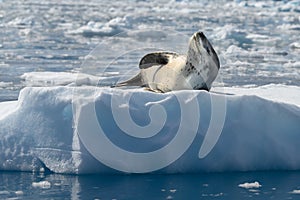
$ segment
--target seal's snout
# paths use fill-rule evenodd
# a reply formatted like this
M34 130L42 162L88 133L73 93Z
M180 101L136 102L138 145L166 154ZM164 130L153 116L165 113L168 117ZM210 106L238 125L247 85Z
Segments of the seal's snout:
M196 35L197 38L201 39L201 41L206 41L207 40L206 37L203 32L197 32Z
M213 61L217 66L219 69L220 65L219 60L217 55L212 46L206 37L203 32L199 31L199 32L194 33L194 41L196 42L196 46L200 49L198 49L200 54L203 55L204 52L206 52L207 58L209 57L213 59Z
M205 37L206 36L202 33L204 32L198 32L196 33L199 37L203 38L201 37Z
M204 47L202 48L207 49L208 43L208 41L206 37L203 32L196 32L194 35L194 39L196 42L196 44L200 47Z

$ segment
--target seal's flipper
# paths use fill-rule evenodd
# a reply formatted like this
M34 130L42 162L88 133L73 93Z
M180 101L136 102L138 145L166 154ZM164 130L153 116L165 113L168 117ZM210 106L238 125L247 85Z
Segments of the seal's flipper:
M159 90L154 90L148 87L145 87L144 90L157 93L165 93L163 91Z
M141 77L142 78L140 73L137 74L137 75L130 79L126 81L119 83L118 83L115 85L111 87L115 87L130 86L141 86L143 85L142 81Z
M150 53L145 55L140 61L139 66L140 69L145 69L151 67L155 65L166 65L169 61L172 58L177 57L180 55L174 52L153 52L155 53Z

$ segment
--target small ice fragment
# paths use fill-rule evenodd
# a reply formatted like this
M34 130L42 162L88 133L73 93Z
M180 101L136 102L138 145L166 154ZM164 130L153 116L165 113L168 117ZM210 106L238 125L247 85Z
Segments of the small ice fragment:
M4 190L5 191L0 191L0 195L9 195L10 193L8 191Z
M54 186L61 186L63 184L59 183L54 183Z
M291 44L290 43L290 47L294 49L300 49L300 43L299 42L295 42Z
M293 194L300 194L300 190L294 190L289 193Z
M245 182L247 183L239 184L238 186L242 188L248 189L255 188L259 188L263 185L260 185L260 183L256 181L252 183Z
M249 192L258 193L260 192L260 190L254 189L249 189Z
M22 191L15 191L15 194L18 195L23 195L25 193Z
M51 183L48 181L41 181L39 182L34 182L33 181L32 186L36 188L38 187L44 189L49 189L51 187Z

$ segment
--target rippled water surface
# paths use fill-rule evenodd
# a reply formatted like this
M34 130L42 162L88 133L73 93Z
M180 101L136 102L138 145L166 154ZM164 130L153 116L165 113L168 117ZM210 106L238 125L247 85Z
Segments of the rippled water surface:
M234 173L222 173L162 175L90 175L77 176L52 174L48 175L25 173L6 172L0 174L1 181L0 186L0 199L10 198L11 199L129 199L227 199L299 199L300 177L299 172L262 172ZM245 187L247 183L252 183L253 187ZM253 186L256 181L258 187Z

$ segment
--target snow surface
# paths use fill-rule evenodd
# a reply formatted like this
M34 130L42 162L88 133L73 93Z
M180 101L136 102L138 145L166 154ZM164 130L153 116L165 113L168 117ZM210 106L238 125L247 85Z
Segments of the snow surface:
M155 172L160 173L211 172L262 170L300 170L300 158L298 154L300 147L300 88L295 86L275 85L267 85L260 87L215 89L215 92L195 91L178 91L173 93L159 94L146 91L142 89L114 89L89 86L75 87L62 86L50 87L27 87L22 90L17 101L4 102L0 103L0 170L9 170L36 171L42 168L46 168L54 172L75 174L92 173L120 173L108 166L116 165L125 172L143 172L142 168L146 166L156 166ZM94 106L96 119L106 135L105 140L109 140L121 149L131 152L129 156L116 159L116 155L111 149L107 149L103 141L93 140L90 134L97 127L87 125L94 120L92 115L85 113L83 108L90 107ZM163 154L156 155L155 159L145 160L140 163L133 163L132 155L139 155L160 150L164 149ZM91 149L97 150L100 155L106 155L108 160L97 160ZM188 143L191 138L191 144L187 146L181 154L174 158L175 153ZM174 142L180 136L176 135L180 130L185 134L182 140ZM214 117L221 123L210 126ZM157 167L161 163L166 162L166 166L162 168ZM218 132L221 124L222 131L219 135L213 131ZM165 148L175 144L176 148ZM124 118L124 114L129 114L128 118ZM225 117L222 125L222 117L223 113ZM221 108L225 101L225 108ZM184 116L183 120L180 115Z
M74 84L79 85L83 84L86 85L97 85L98 81L104 79L99 77L91 75L79 73L63 72L27 72L29 73L24 73L21 77L25 82L27 86L53 86Z
M212 92L220 92L242 96L243 95L255 95L272 101L282 103L293 104L299 106L300 106L300 92L299 87L295 86L289 86L277 84L268 84L270 85L266 85L258 87L253 85L246 86L240 87L218 87L212 88Z

